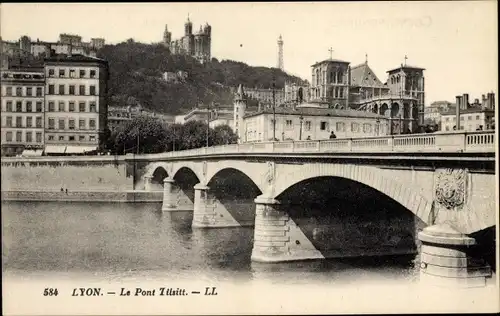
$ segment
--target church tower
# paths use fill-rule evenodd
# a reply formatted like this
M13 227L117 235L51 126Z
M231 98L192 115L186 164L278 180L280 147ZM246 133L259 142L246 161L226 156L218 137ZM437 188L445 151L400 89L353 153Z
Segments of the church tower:
M277 68L282 69L280 70L284 71L283 50L283 42L281 34L278 39L278 55Z
M163 45L167 47L168 48L170 48L171 38L171 32L168 31L168 25L165 25L165 28L163 36Z
M233 129L235 133L238 137L238 143L241 143L245 141L245 132L244 121L243 119L246 111L247 99L243 89L243 86L240 84L234 99L234 121L233 125L234 125Z
M193 34L192 31L193 26L192 23L189 18L189 14L186 22L185 25L185 36L191 35Z

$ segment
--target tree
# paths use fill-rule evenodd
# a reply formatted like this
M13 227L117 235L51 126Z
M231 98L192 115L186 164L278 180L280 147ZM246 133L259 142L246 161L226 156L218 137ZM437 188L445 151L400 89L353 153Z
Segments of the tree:
M238 138L230 126L225 124L226 125L220 125L215 127L214 130L214 145L220 145L233 144L237 143Z
M141 115L133 119L123 126L118 129L114 146L115 152L120 153L138 152L139 153L154 153L163 152L168 141L168 134L165 124L160 119Z

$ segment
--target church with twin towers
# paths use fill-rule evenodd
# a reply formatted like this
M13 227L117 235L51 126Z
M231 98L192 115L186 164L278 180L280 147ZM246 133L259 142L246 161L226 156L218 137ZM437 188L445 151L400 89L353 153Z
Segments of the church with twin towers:
M193 24L190 20L188 14L187 20L184 25L184 35L176 40L172 40L172 34L168 29L168 25L165 25L165 28L163 38L163 45L170 49L172 54L185 54L193 57L202 63L210 62L211 58L211 27L208 23L202 24L197 32L193 32Z

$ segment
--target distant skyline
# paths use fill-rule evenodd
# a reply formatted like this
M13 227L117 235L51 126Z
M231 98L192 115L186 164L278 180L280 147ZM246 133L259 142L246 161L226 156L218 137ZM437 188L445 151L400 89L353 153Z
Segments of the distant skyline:
M277 39L281 33L284 43L284 65L287 72L311 81L311 64L330 57L329 48L333 49L332 57L348 61L354 66L364 62L367 54L369 64L382 82L387 80L386 71L397 67L405 62L404 57L408 56L407 65L425 68L426 106L434 101L443 100L454 102L455 96L469 92L471 101L488 92L497 92L498 80L497 1L461 1L457 2L386 2L278 3L163 3L31 4L0 4L1 35L3 40L17 40L23 35L28 35L34 40L56 41L60 33L79 34L86 42L92 37L104 37L107 44L115 44L131 38L138 42L149 43L161 42L166 23L172 34L172 40L183 36L185 22L188 14L193 24L193 31L197 31L200 25L208 22L212 27L212 57L241 61L253 66L277 67Z

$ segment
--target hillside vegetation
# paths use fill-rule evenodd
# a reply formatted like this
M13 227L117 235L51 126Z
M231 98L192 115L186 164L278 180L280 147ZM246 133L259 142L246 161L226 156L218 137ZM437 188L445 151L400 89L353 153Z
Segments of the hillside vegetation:
M283 88L286 80L293 80L300 83L305 82L297 77L288 75L277 68L253 67L241 62L226 60L219 61L215 58L205 64L201 64L190 56L172 55L167 48L159 44L144 44L129 40L115 45L106 45L98 53L98 57L105 59L109 62L110 72L110 84L111 105L118 106L125 106L135 102L151 110L167 114L176 114L183 110L190 109L195 106L214 102L223 105L232 103L233 95L230 89L242 84L246 87L271 88L274 76L276 88ZM167 83L162 76L164 72L176 72L183 71L188 73L186 80L180 83Z

